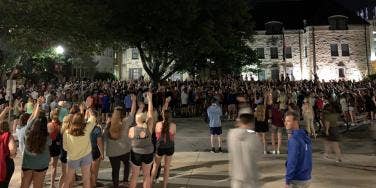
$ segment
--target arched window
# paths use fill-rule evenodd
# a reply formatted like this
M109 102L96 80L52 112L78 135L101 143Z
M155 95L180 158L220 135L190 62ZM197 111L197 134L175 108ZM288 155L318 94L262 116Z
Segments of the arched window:
M282 34L283 25L282 22L276 21L271 21L266 23L265 24L266 33L267 35Z
M333 15L328 18L329 24L329 29L332 30L347 30L348 28L348 17L341 15Z

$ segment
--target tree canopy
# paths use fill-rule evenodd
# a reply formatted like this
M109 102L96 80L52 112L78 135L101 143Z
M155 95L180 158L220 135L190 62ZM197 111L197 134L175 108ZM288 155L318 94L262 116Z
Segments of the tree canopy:
M247 45L248 41L252 40L253 24L248 1L244 0L176 0L172 1L158 0L65 0L58 1L52 0L10 0L8 1L0 1L0 14L4 19L0 20L1 38L8 41L11 46L19 52L33 54L57 44L62 44L66 46L77 55L89 55L99 51L105 47L112 47L120 50L127 47L134 47L139 50L143 67L146 72L154 82L166 79L178 70L197 70L208 66L208 59L215 64L217 68L234 71L239 71L242 66L258 62L255 54Z

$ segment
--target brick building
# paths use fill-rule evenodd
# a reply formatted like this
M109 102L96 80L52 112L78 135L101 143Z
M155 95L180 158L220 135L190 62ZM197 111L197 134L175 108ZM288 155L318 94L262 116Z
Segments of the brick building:
M333 0L286 0L282 1L258 0L253 5L254 18L256 22L254 39L250 41L249 46L257 51L260 60L262 61L259 73L254 76L261 80L273 79L277 79L281 77L288 77L292 80L312 79L316 73L320 80L359 80L371 73L369 57L370 57L370 30L369 23L352 11L348 10Z

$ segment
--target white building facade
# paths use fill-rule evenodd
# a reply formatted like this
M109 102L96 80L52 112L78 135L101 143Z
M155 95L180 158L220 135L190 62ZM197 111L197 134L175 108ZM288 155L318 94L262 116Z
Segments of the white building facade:
M296 80L313 79L316 73L320 80L360 80L366 77L370 72L370 35L369 37L370 28L369 24L357 15L346 10L335 3L326 1L326 10L322 13L319 7L311 7L314 12L303 12L305 6L311 6L307 0L289 2L289 4L276 5L276 3L271 4L263 3L261 7L256 5L256 13L260 12L265 15L271 14L271 16L256 17L256 31L253 39L248 45L256 51L261 62L260 72L253 76L261 80L276 80L282 77L289 77L290 80ZM295 9L298 7L303 9L287 17L281 13L289 14L290 9ZM312 19L310 15L317 15Z

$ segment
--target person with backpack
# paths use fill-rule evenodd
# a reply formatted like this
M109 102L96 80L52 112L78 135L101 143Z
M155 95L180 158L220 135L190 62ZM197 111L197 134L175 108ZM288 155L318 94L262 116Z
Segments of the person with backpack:
M112 169L112 179L113 187L115 188L119 187L119 176L120 166L122 162L124 166L123 185L128 186L129 182L130 162L129 164L130 156L130 149L131 151L130 142L128 136L130 127L133 127L134 118L136 111L137 103L136 105L137 99L135 95L131 95L131 99L132 103L130 112L127 117L123 118L124 111L122 107L117 107L115 108L111 118L107 123L104 134L104 138L106 146L106 153L109 158Z
M4 117L5 117L9 110L9 107L4 109L2 113L0 115L0 187L8 187L15 168L13 158L16 157L17 153L17 147L14 139L9 129L9 125L7 121L4 121Z
M50 117L51 121L47 124L49 135L50 133L50 138L52 142L51 146L49 147L51 160L51 188L54 188L55 186L56 171L59 157L61 152L61 140L59 140L60 129L61 124L59 120L59 108L56 108L56 109L52 111Z

